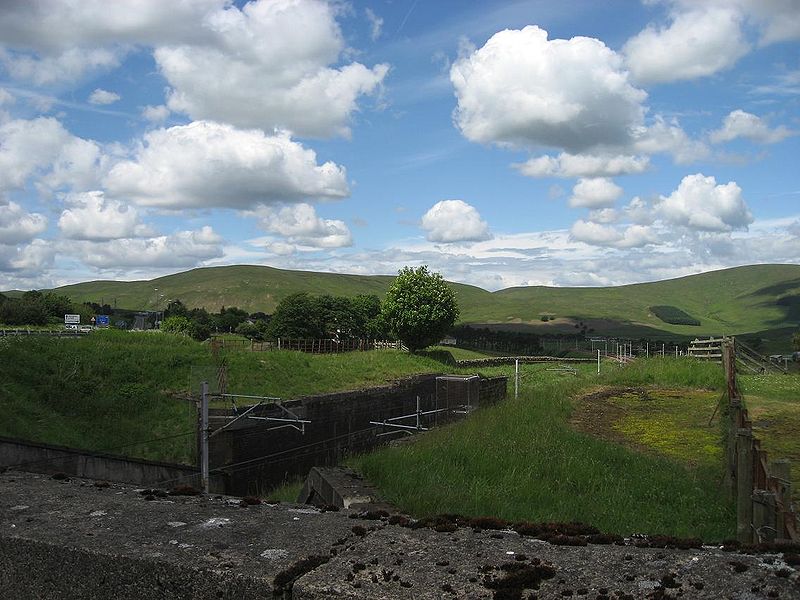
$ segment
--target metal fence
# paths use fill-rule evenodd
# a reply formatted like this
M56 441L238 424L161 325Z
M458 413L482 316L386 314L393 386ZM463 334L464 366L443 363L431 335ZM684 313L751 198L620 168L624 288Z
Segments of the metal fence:
M397 341L358 339L314 339L280 338L274 340L260 341L219 337L212 337L212 348L216 350L225 349L252 351L267 351L284 350L297 351L315 354L323 354L384 349L403 349L401 342Z

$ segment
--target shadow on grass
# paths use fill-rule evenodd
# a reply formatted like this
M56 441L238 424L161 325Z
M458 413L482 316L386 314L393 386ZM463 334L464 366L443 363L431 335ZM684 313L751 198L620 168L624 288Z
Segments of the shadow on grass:
M417 352L417 355L429 358L448 366L456 366L457 364L451 352L444 350L425 350Z

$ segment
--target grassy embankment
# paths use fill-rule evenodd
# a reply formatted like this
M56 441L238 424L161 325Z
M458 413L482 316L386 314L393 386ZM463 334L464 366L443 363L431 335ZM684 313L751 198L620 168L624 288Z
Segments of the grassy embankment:
M577 520L591 523L604 530L627 534L634 532L658 532L720 540L733 534L733 509L718 486L722 462L715 460L693 465L653 452L643 453L574 429L568 422L576 403L573 398L600 385L663 385L673 387L722 387L720 367L665 359L650 361L629 369L612 369L598 379L590 367L582 367L575 378L548 371L546 366L526 366L520 398L483 410L470 420L426 434L413 445L387 449L354 459L352 463L383 490L389 500L417 515L452 512L470 515L493 515L512 520Z
M195 406L187 398L199 388L197 382L204 376L214 378L215 370L209 345L197 343L187 338L154 332L125 332L100 330L82 338L21 337L0 338L0 435L98 451L105 451L156 460L193 463L195 452ZM443 365L431 359L388 351L312 356L294 352L227 352L229 392L291 398L299 396L376 385L413 373L443 371ZM157 438L170 439L140 443Z

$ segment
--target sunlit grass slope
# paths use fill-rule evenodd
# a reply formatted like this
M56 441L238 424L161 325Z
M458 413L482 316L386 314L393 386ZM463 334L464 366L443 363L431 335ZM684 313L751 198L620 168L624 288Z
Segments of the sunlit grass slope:
M74 447L175 462L192 462L195 451L195 406L187 398L199 389L198 382L204 378L215 379L216 368L208 344L197 343L188 338L159 333L99 331L82 338L0 337L0 435ZM441 372L445 366L430 358L413 356L397 350L314 356L296 352L227 352L229 391L286 398L383 384L393 379L421 372ZM170 439L148 443L141 442L165 437ZM170 437L189 432L185 437Z
M427 433L414 444L390 448L354 459L352 463L384 492L388 500L418 516L442 513L459 513L472 516L489 515L514 520L587 522L607 531L623 534L642 532L701 537L708 540L720 540L733 534L732 506L719 487L721 465L707 463L692 466L666 456L641 452L575 430L568 424L576 396L599 383L621 383L627 380L624 370L598 378L586 367L575 378L566 377L542 367L526 367L520 399L482 410L464 422ZM688 363L668 360L654 360L629 372L632 384L721 385L721 376L703 364L697 374Z

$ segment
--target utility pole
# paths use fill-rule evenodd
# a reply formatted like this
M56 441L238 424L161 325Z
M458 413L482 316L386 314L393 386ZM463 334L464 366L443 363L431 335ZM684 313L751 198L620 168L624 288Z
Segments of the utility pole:
M203 494L208 494L209 490L209 437L208 433L209 419L208 415L209 411L208 400L208 381L203 381L201 385L201 400L200 431L199 433L200 439L201 485Z
M519 359L515 359L515 389L514 396L515 400L518 399L519 383Z

